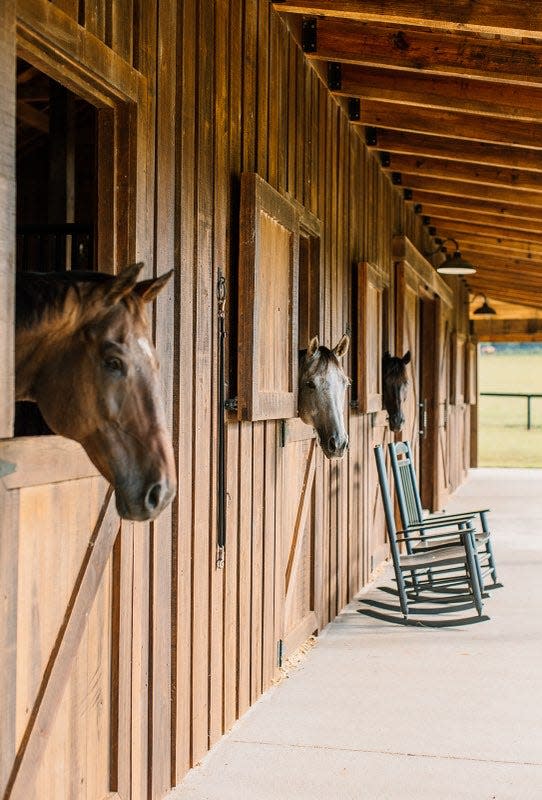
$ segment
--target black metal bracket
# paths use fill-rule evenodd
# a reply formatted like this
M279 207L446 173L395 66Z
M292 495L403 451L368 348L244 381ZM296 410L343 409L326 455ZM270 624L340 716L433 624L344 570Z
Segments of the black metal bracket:
M423 225L427 226L430 225L431 218L429 217L431 216L423 216L422 223L423 221Z
M391 177L393 186L394 185L402 185L402 176L400 172L392 172Z
M238 401L237 397L233 397L235 398L230 398L225 400L224 404L224 408L228 411L237 411L238 409Z
M370 147L377 147L377 127L367 127L365 130L366 145Z
M313 18L304 18L302 22L302 50L306 53L315 53L317 50L317 19L312 17Z
M428 232L430 236L435 236L437 232L437 231L436 227L432 226L431 225L428 229Z
M360 98L349 98L348 105L348 112L350 121L359 121L361 117Z
M391 156L389 152L381 151L380 154L380 160L382 167L386 168L390 167L391 163Z
M342 67L340 63L336 62L328 62L327 70L327 74L328 88L333 91L337 91L341 89L342 85Z
M417 203L414 207L414 212L417 214L421 214L423 209L421 203Z
M411 201L413 196L413 194L412 189L406 187L403 191L403 196L405 201Z

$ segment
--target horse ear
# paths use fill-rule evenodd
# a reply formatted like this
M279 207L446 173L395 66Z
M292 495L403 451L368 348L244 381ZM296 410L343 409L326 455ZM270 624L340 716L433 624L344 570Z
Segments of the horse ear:
M402 359L403 363L405 366L409 364L411 360L411 354L409 349L404 355Z
M138 282L133 289L141 298L146 303L153 301L169 280L173 274L173 270L170 271L159 277Z
M347 334L343 334L343 335L337 344L333 349L333 353L339 358L342 358L347 352L349 347L350 339Z
M104 300L106 304L114 305L133 290L136 284L138 275L143 266L143 261L135 264L131 265L124 269L107 284L105 288L105 295Z
M318 336L314 336L310 341L308 346L306 355L307 359L313 358L319 348L319 341Z
M383 361L387 361L391 359L391 355L388 350L383 354Z

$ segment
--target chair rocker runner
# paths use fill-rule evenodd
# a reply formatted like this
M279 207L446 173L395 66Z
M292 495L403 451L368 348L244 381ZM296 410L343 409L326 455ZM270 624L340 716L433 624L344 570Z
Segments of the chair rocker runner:
M483 509L453 514L446 514L440 513L424 516L410 445L408 441L388 443L388 447L402 526L405 531L419 530L423 524L421 536L434 525L466 522L479 516L481 530L478 530L475 536L475 542L482 573L490 573L494 584L497 584L497 574L491 538L487 516L489 509ZM420 546L426 548L432 546L428 541ZM413 552L418 551L420 547L414 547ZM481 578L482 589L484 583Z
M423 525L410 527L408 531L396 530L392 503L386 471L382 445L376 445L374 450L385 515L386 524L401 608L404 618L407 619L409 614L407 586L404 573L410 573L416 586L415 574L419 571L426 571L441 567L463 566L466 572L468 586L479 616L482 615L483 606L481 589L479 579L479 566L474 541L475 529L471 520L443 523L439 530L434 526L435 532L422 535ZM433 541L433 548L417 552L408 552L403 555L400 551L400 543L411 544L415 542L424 542ZM418 530L420 535L414 535Z

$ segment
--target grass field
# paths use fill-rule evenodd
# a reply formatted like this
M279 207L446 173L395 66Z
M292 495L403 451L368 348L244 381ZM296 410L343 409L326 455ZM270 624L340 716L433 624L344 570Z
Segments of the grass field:
M527 430L527 400L523 398L494 398L480 397L479 416L479 466L519 467L542 467L542 399L532 399L531 430ZM488 354L481 352L479 360L479 392L529 392L542 394L542 352L530 352L527 347L525 352L496 352Z

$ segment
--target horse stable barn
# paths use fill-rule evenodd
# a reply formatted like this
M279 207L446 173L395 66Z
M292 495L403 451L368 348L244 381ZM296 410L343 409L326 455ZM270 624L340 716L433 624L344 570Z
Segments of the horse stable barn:
M162 798L275 681L283 661L334 617L388 555L372 447L396 437L413 442L425 507L440 510L476 458L476 339L540 339L542 296L542 14L539 3L435 2L212 0L4 0L0 5L0 521L1 645L0 783L2 800ZM54 272L80 270L122 274L77 292L102 299L135 294L136 262L143 262L136 308L162 287L149 279L175 270L148 314L160 366L160 392L175 456L176 498L151 521L120 519L108 481L78 440L53 434L31 406L16 406L15 279L53 287ZM311 426L298 419L298 354L314 337L343 356L341 366L352 381L343 406L349 450L325 454ZM392 433L382 399L382 358L410 353L402 432ZM62 422L92 388L73 379L48 403ZM490 321L472 315L481 294L503 311ZM155 452L134 434L141 462ZM42 363L39 380L55 381ZM108 369L119 372L119 358L108 359ZM460 274L439 274L439 265Z

